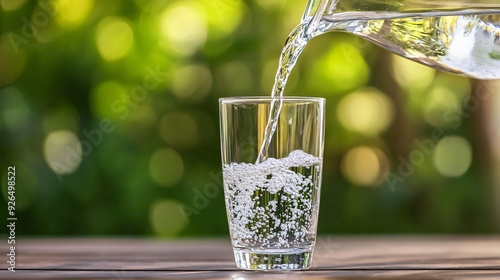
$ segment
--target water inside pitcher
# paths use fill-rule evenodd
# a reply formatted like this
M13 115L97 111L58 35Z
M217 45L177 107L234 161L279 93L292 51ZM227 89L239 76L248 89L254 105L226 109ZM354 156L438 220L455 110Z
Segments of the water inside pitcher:
M312 37L333 31L338 31L350 33L368 40L394 53L434 68L457 74L479 79L500 79L500 0L453 0L449 1L413 0L309 0L301 22L307 26L305 34Z

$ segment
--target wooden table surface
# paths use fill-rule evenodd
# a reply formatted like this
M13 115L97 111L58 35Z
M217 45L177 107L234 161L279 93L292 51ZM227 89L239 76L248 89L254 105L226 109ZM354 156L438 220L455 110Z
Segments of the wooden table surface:
M399 279L500 279L500 237L492 236L464 237L448 236L376 236L372 237L321 237L317 243L312 268L306 271L282 272L247 272L239 270L235 267L229 239L187 240L102 239L17 239L16 273L8 272L5 260L1 262L0 279L66 279L70 278L87 279L229 279L237 280L258 279ZM2 260L6 259L6 242L2 241Z

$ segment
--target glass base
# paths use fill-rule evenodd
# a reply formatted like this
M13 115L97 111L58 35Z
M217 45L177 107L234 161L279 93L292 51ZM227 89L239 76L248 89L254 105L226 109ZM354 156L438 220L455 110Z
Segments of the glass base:
M309 269L312 257L312 249L302 250L280 250L279 252L273 251L257 252L259 251L233 248L237 267L241 269L248 270L302 270Z

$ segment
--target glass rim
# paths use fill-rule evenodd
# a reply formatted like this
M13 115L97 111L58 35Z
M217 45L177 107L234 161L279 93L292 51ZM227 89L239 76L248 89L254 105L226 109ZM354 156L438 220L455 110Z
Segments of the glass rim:
M219 98L219 104L242 103L265 103L270 102L274 99L282 99L283 101L288 103L293 102L303 102L324 103L327 99L320 97L298 96L273 97L269 96L236 96L234 97L227 97Z

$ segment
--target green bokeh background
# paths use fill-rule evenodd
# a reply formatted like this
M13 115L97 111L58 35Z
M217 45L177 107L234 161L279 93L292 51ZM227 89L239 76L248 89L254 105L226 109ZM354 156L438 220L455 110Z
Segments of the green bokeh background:
M0 204L0 221L7 217L6 194L7 166L16 166L16 195L17 235L56 236L136 235L170 237L228 235L222 187L218 130L218 98L228 96L269 95L280 52L287 35L300 19L306 1L268 0L137 0L133 1L51 0L40 1L0 0L0 163L3 195ZM487 127L491 117L486 112L493 102L481 99L480 106L470 111L463 108L480 82L439 72L397 57L349 34L333 33L315 38L306 49L291 77L286 94L325 97L327 101L327 122L319 234L420 233L490 233L499 231L498 184L493 177L498 169L489 136L496 128ZM418 162L409 176L392 184L385 180L389 174L398 175L401 163L412 158ZM416 153L423 153L415 141L429 143L436 129L445 138L420 161ZM451 110L453 121L443 118Z

